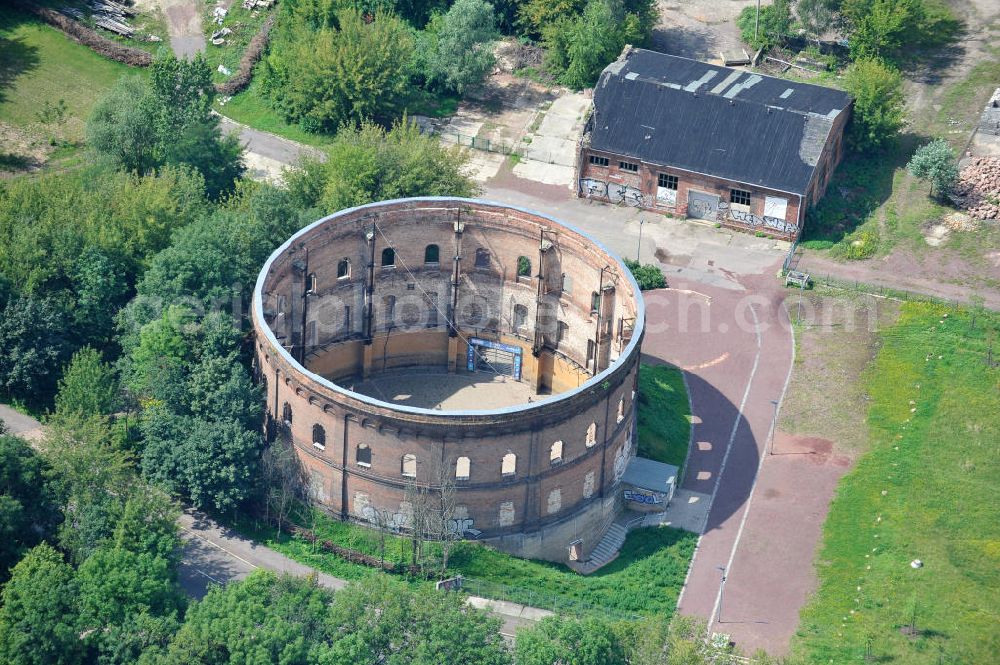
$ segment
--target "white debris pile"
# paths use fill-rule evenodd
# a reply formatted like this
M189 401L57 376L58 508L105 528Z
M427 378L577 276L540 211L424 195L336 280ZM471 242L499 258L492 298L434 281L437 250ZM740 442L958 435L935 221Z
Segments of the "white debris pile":
M971 159L961 171L958 184L955 188L956 200L959 204L970 216L980 219L1000 219L1000 158L992 157L976 157Z

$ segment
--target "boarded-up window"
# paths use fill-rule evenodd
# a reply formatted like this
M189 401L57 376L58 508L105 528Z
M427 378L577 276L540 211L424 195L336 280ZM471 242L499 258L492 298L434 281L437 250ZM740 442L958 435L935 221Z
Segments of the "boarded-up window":
M401 474L406 477L415 478L417 470L417 460L415 454L404 454L401 459Z
M425 264L435 264L439 263L439 246L435 244L426 245L424 260Z
M513 502L508 501L500 503L498 515L498 522L501 527L511 526L514 522L515 512Z
M563 461L563 441L559 440L553 443L550 448L550 463L554 465L559 464Z
M624 419L625 407L624 398L621 398L618 405L616 420L619 424Z
M556 488L549 492L547 503L547 514L554 514L561 510L561 488Z
M596 422L592 422L588 427L586 433L586 437L585 442L587 447L590 447L596 444L597 430L597 426Z
M593 496L595 483L595 471L589 471L585 476L584 480L583 495L584 498L590 498Z
M767 196L765 199L764 212L764 216L784 220L786 219L787 206L788 200L784 198Z
M477 248L475 255L475 268L489 268L491 264L491 258L490 251L485 248Z
M507 477L514 476L516 473L516 456L512 453L507 453L502 460L502 476Z
M456 480L468 480L470 476L470 471L471 463L469 457L462 456L457 459L456 464L456 475L455 473Z

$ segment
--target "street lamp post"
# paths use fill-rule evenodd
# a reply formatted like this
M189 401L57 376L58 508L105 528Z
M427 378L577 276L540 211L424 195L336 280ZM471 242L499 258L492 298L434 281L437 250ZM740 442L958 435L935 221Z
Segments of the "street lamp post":
M640 225L639 237L637 249L636 260L638 262L640 261L640 257L642 237L643 228L645 221L642 217L639 221Z
M777 410L778 410L779 400L770 400L773 407L773 413L768 446L768 455L773 455L773 445L776 426Z
M754 40L756 44L758 37L759 22L760 14L760 0L757 0L756 7L755 27L754 32Z
M721 573L720 587L719 594L719 601L715 621L717 623L721 623L721 615L723 606L724 588L727 578L725 566L718 566L716 567Z

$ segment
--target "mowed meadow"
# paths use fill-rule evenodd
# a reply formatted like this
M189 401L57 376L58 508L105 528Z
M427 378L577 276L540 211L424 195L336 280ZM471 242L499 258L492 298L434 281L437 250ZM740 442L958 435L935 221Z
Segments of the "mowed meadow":
M995 663L1000 649L1000 468L997 461L1000 429L1000 315L982 310L958 310L937 305L910 303L904 306L898 323L882 333L882 347L864 378L870 402L868 421L870 450L841 482L824 529L824 541L818 559L819 589L803 612L793 650L810 663L865 661L917 664L928 663Z

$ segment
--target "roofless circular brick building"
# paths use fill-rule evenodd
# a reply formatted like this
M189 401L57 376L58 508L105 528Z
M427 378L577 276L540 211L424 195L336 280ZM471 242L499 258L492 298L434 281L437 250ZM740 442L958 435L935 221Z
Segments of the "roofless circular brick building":
M414 487L454 486L448 524L455 535L487 541L513 554L562 561L588 555L620 501L614 489L635 452L635 396L644 311L640 292L629 270L602 245L579 231L543 214L478 200L450 198L418 198L381 202L338 212L301 230L271 255L257 280L253 306L257 370L266 389L269 434L290 440L307 475L312 496L336 517L405 530L412 524Z

